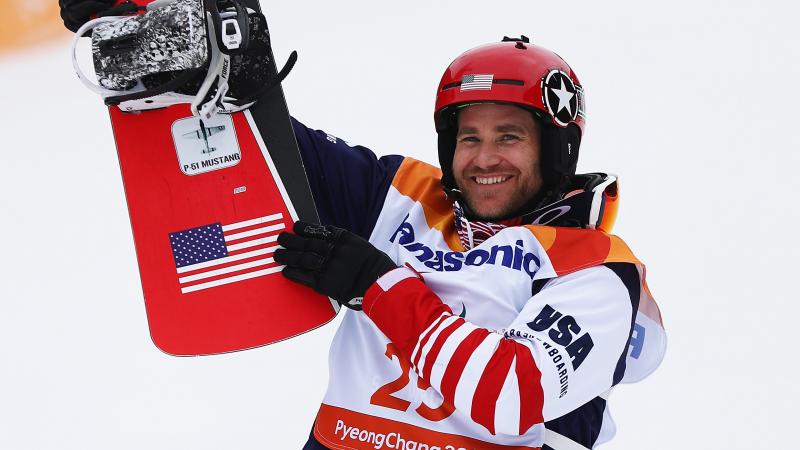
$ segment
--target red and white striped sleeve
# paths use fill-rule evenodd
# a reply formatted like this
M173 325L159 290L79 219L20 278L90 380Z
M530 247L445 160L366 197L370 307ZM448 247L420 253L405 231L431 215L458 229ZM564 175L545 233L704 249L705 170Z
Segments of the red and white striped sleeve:
M364 297L363 308L366 314L412 363L412 369L442 394L444 400L466 414L493 434L522 435L535 425L567 413L609 389L630 332L631 318L627 289L612 273L603 267L586 269L583 274L567 276L535 297L545 300L530 303L504 334L477 326L454 314L415 272L407 268L399 268L388 273L371 286ZM571 309L558 299L573 301L579 291L592 293L585 303L604 304L602 296L622 297L621 305L628 301L628 311L614 311L605 304L599 311L601 316L594 319L578 314L581 323L602 323L590 338L604 341L576 351L575 359L584 358L578 364L586 364L589 369L578 372L569 366L569 391L565 391L563 380L564 365L576 362L565 348L556 348L565 341L566 335L550 334L561 326L573 331L577 329L575 323L557 323ZM586 291L575 286L585 284L601 290ZM607 314L618 316L622 312L621 320L608 322ZM562 356L556 358L553 348ZM559 342L551 342L554 335Z

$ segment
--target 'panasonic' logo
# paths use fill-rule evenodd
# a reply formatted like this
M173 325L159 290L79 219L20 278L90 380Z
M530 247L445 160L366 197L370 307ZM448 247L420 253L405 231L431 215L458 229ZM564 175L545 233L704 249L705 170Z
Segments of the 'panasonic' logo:
M400 244L428 268L438 271L459 271L464 266L480 266L485 264L500 265L511 269L526 272L532 280L541 265L540 259L534 253L525 251L522 240L517 240L514 246L508 245L495 245L490 248L482 249L475 249L465 252L446 252L433 249L421 242L416 242L414 228L407 222L408 216L407 214L402 223L391 237L390 242Z

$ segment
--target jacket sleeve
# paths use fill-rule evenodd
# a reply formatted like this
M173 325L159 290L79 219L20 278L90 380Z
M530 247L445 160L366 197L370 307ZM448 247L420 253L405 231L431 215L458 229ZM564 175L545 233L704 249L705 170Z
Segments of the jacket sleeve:
M540 291L533 295L513 322L505 330L492 330L481 327L453 314L416 273L406 268L395 269L382 277L366 292L363 304L364 311L382 332L410 359L413 370L442 394L444 400L494 434L521 435L535 425L561 417L606 392L621 379L636 307L632 299L638 299L638 277L633 265L622 263L625 281L621 277L619 268L596 266L548 281Z
M392 155L379 158L368 148L360 146L352 146L344 141L322 131L310 129L292 117L292 124L317 210L322 223L344 228L365 238L369 238L395 174L404 157Z

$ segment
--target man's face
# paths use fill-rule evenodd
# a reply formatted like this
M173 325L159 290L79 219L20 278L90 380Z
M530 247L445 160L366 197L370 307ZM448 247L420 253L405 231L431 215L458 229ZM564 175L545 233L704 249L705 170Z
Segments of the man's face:
M540 143L541 129L530 112L516 106L486 103L470 106L459 112L458 129L452 169L455 181L470 209L482 220L495 220L505 218L519 210L539 191L543 183L540 167Z

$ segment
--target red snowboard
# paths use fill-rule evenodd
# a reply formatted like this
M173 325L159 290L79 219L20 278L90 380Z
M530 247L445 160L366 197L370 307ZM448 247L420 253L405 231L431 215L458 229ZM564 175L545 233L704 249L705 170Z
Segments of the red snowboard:
M130 215L152 339L161 350L172 355L205 355L247 349L288 338L324 324L335 316L337 309L327 298L287 280L279 273L281 269L272 259L278 233L289 229L298 216L249 111L230 115L218 115L204 123L205 131L201 130L199 120L191 115L188 106L180 105L164 109L125 114L116 107L110 107L111 116ZM278 151L297 151L293 147Z

